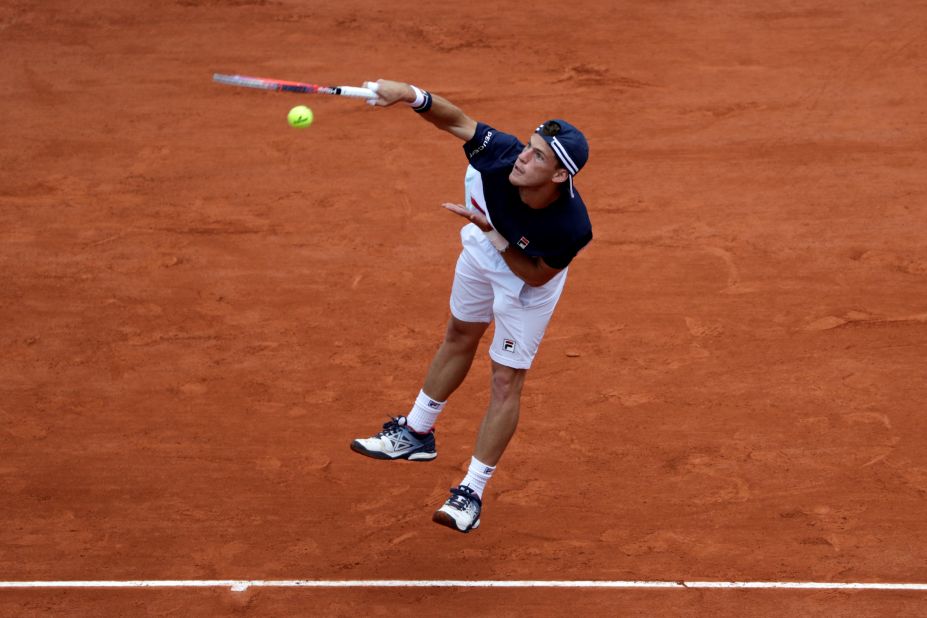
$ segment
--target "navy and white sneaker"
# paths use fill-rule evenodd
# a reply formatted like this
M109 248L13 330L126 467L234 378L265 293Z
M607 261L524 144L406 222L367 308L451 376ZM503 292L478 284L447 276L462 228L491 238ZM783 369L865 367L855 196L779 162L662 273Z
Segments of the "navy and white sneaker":
M437 523L451 528L460 532L466 533L479 527L480 523L481 500L471 488L461 484L458 488L450 488L451 496L433 515L433 521Z
M426 434L418 434L412 431L407 425L407 419L402 416L393 418L383 425L383 430L371 438L355 439L351 445L351 449L359 453L373 458L390 460L405 459L412 461L428 461L433 459L437 456L433 429Z

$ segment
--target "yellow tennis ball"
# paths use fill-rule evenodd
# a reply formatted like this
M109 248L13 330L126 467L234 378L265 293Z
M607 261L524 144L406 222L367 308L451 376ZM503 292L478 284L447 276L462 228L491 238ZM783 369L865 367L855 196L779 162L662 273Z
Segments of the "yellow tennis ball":
M290 110L287 116L288 123L293 127L298 128L307 128L312 124L314 117L312 110L308 107L304 105L299 105Z

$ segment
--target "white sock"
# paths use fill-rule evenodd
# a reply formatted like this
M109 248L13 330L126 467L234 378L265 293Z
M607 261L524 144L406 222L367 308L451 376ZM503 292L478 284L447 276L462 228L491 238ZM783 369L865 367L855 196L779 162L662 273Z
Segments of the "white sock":
M471 457L471 462L466 476L460 485L466 485L472 489L481 499L486 485L492 476L496 468L495 466L489 466L478 460L474 457Z
M432 429L439 415L446 405L446 401L440 402L431 399L422 389L417 397L413 406L407 417L407 425L414 431L418 433L426 433Z

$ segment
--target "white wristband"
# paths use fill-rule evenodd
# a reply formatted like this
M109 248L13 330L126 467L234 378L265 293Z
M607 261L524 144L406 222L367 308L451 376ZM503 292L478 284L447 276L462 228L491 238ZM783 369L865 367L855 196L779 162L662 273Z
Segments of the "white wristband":
M423 91L419 88L415 86L410 84L409 86L412 88L417 98L412 102L408 103L412 107L420 107L425 101L425 95Z
M509 243L499 232L494 229L487 231L483 231L486 237L500 253L504 252L508 247Z

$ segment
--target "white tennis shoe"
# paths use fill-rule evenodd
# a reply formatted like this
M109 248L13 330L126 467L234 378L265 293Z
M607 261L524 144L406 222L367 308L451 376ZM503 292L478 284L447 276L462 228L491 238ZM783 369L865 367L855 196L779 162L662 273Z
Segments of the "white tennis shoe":
M354 451L372 458L389 460L402 459L413 461L430 461L437 456L433 429L426 434L416 434L407 425L407 419L401 416L393 418L383 425L383 430L371 438L355 439L350 446Z
M451 528L460 532L466 533L479 527L481 510L481 500L471 488L461 484L458 488L450 488L451 496L433 515L433 521L437 523Z

